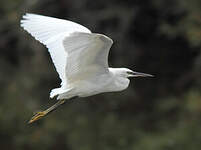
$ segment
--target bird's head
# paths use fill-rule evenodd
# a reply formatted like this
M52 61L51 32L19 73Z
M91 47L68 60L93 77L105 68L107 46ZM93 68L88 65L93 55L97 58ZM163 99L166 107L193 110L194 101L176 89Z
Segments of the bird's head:
M133 71L127 68L119 68L117 69L116 67L115 72L115 73L122 77L128 78L135 77L153 77L153 75L139 72Z

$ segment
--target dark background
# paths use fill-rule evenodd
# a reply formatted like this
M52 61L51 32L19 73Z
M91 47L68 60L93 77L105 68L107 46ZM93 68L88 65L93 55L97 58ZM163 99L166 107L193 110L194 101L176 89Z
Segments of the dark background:
M0 150L54 150L58 149L73 150L186 150L199 150L201 146L201 0L108 0L37 0L1 0L0 4ZM155 78L132 79L128 89L118 93L107 93L77 100L65 105L42 120L30 125L26 124L35 111L44 109L55 103L55 99L49 100L49 93L51 89L59 86L59 79L47 50L43 45L36 41L20 27L20 18L27 12L51 16L71 20L86 26L94 32L106 34L114 40L114 44L110 52L109 63L111 67L127 67L133 70L154 74Z

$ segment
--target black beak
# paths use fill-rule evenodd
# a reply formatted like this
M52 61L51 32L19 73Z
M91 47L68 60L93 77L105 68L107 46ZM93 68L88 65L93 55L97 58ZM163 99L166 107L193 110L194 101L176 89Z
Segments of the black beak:
M153 75L144 73L138 72L133 71L130 75L130 77L153 77Z

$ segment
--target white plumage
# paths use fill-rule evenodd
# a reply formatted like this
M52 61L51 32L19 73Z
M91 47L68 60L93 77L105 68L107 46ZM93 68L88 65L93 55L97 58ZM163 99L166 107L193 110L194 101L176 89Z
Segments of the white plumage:
M44 44L47 47L53 61L55 65L57 71L62 81L61 85L65 84L66 81L65 76L65 66L67 58L67 54L64 49L63 43L63 39L71 34L75 32L82 32L91 33L91 31L86 28L85 27L73 22L65 20L40 15L32 14L27 14L23 16L23 20L21 20L21 26L33 36L37 40Z
M104 92L119 91L124 89L128 87L129 81L128 77L143 76L150 76L152 75L135 72L129 69L123 68L108 68L108 54L113 42L110 38L106 36L101 34L91 33L91 31L85 27L76 23L69 21L45 16L33 14L26 14L21 21L21 26L33 36L37 40L46 45L50 54L57 71L61 80L61 87L52 90L49 97L53 98L55 95L59 99L67 99L76 96L84 97Z

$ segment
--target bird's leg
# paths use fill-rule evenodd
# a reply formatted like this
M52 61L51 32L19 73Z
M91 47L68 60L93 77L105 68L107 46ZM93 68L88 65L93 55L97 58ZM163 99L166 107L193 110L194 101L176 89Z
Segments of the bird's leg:
M29 124L34 122L40 119L45 116L49 113L55 110L56 110L57 107L65 103L66 101L66 99L60 99L62 100L57 100L59 101L47 109L41 112L37 112L30 120L28 123L29 123Z

